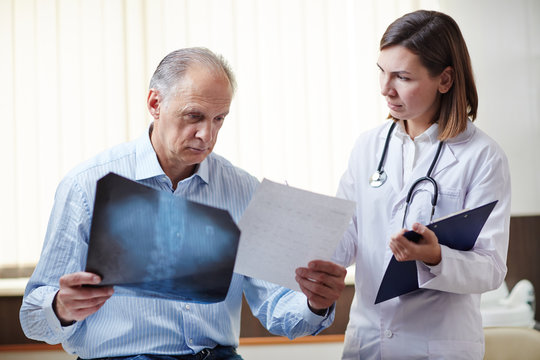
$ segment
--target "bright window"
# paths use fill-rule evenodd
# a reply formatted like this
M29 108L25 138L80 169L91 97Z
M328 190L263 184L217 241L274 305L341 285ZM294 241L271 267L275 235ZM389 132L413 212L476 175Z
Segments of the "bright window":
M1 191L0 224L3 232L0 248L0 276L13 276L7 269L31 268L38 259L56 187L63 175L76 164L113 145L140 136L150 121L146 108L147 86L152 73L161 58L174 49L191 46L204 46L226 56L236 73L239 86L230 114L221 132L215 151L261 179L265 177L275 181L287 181L290 185L326 194L334 194L354 141L360 132L384 121L386 111L378 91L376 60L379 40L386 26L398 16L420 7L435 8L438 1L277 0L273 1L233 0L196 1L120 0L0 0L0 102L3 136L0 153L3 170Z

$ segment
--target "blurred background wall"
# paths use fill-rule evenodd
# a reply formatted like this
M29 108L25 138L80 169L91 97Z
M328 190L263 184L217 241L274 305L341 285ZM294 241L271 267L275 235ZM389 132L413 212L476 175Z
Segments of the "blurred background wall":
M38 259L56 186L65 173L76 164L113 145L140 136L151 121L146 109L148 82L159 61L170 51L187 46L203 46L226 56L236 73L239 87L215 150L259 178L266 178L324 194L334 195L354 141L360 133L385 121L387 108L379 91L377 61L379 39L388 25L399 16L420 8L439 10L448 13L458 22L469 47L479 93L478 126L496 139L508 156L512 173L512 217L526 217L537 224L540 213L540 151L537 146L540 130L540 0L429 0L421 1L364 0L0 0L0 121L3 137L0 143L0 160L3 172L0 182L0 277L26 276ZM530 254L528 247L535 239L529 236L519 251ZM530 261L522 265L528 268L540 269Z
M31 265L37 260L57 183L71 167L112 145L138 137L151 121L146 109L148 82L157 64L168 52L181 47L204 46L224 55L237 73L239 89L215 150L260 179L264 177L320 193L334 194L354 141L360 133L384 121L388 110L379 92L377 62L379 39L390 22L407 12L420 8L436 9L451 14L460 25L471 54L480 98L477 124L499 142L509 156L513 179L513 215L540 214L540 152L534 145L540 135L539 107L540 97L540 2L535 0L427 1L284 0L264 1L242 0L0 0L0 102L3 139L0 143L0 156L4 174L1 181L0 228L4 230L0 247L0 265Z

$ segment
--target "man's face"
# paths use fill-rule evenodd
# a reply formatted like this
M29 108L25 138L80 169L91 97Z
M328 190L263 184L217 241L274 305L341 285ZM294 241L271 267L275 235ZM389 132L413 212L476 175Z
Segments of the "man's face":
M232 98L232 91L229 81L224 73L211 71L199 65L194 65L187 72L176 88L172 89L168 99L164 102L162 96L151 89L148 100L148 107L155 120L151 140L162 167L167 174L183 175L186 170L192 171L194 165L201 163L212 151L216 142L218 133L228 112Z

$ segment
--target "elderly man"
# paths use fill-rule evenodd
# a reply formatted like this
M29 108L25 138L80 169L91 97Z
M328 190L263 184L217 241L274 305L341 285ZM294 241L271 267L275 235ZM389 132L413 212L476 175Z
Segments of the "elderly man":
M172 52L162 60L151 79L146 106L154 120L147 132L137 140L116 146L75 168L63 179L58 187L41 258L27 286L20 314L22 327L28 337L50 343L62 343L65 350L84 359L119 357L127 359L242 359L236 352L239 340L240 314L243 292L253 313L270 332L291 338L318 333L333 321L333 306L344 287L345 268L330 262L312 261L307 268L297 268L296 278L304 294L292 291L263 281L234 274L226 299L219 303L201 304L146 297L120 287L86 287L100 283L99 276L84 271L97 180L111 171L148 186L201 203L225 209L238 221L249 202L258 180L212 152L220 129L228 112L235 88L234 76L223 58L206 49L190 48Z

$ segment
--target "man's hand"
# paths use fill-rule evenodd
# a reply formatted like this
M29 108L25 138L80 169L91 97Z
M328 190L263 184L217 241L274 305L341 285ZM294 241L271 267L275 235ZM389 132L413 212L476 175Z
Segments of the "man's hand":
M60 278L60 288L55 297L53 304L53 308L62 325L67 325L75 321L79 321L83 320L100 309L109 298L113 295L114 291L112 286L100 287L83 287L82 285L98 285L101 281L99 276L95 274L86 272L78 272L65 275Z
M389 246L394 255L398 261L418 260L423 262L428 265L433 266L439 264L441 260L441 249L437 237L434 232L425 226L419 223L414 223L411 229L421 235L421 239L416 243L407 239L407 238L402 235L407 231L404 229L392 236Z
M309 263L307 268L301 267L296 270L296 279L302 291L307 297L310 308L315 311L329 308L339 297L345 287L344 281L347 270L343 267L332 262L320 260L314 260Z

